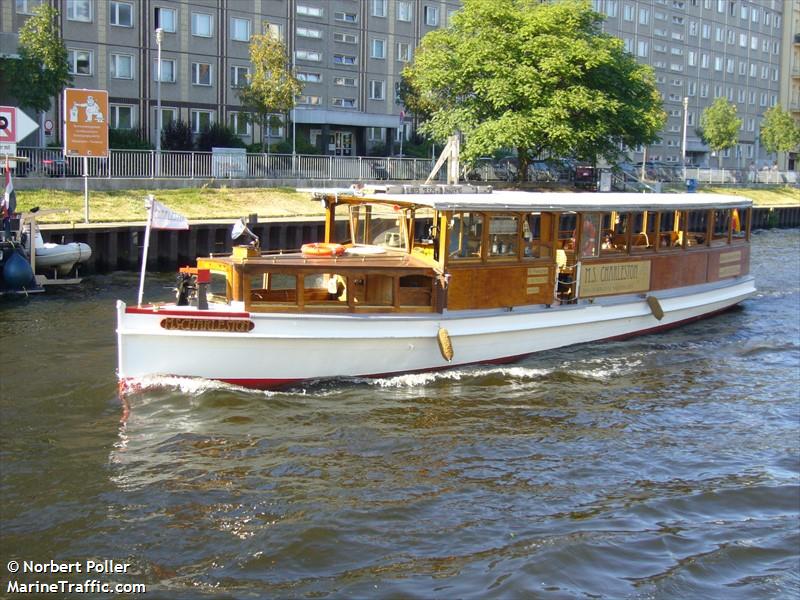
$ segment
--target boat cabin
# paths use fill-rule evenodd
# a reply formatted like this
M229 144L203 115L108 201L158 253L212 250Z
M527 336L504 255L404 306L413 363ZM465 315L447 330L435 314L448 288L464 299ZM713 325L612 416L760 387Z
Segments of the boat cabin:
M503 191L488 193L367 193L357 190L316 192L326 209L325 240L299 249L264 252L252 247L236 247L232 255L199 258L197 268L211 270L210 300L231 303L248 312L416 313L542 306L549 307L596 301L602 298L711 283L748 274L751 202L739 196L692 194L576 194Z

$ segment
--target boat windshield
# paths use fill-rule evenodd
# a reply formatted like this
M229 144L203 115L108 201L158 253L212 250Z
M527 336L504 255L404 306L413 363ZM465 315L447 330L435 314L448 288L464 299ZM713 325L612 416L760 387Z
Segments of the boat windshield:
M349 217L350 239L354 244L376 245L388 248L409 250L408 245L408 224L405 211L399 207L383 204L354 204L349 207Z

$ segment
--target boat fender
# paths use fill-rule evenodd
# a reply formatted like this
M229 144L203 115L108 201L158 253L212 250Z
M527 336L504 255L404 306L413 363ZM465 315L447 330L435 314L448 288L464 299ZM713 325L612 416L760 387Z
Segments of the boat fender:
M656 319L660 321L664 316L664 312L658 299L654 296L647 296L647 303L650 308L651 312Z
M440 351L444 359L449 362L452 361L454 354L453 348L448 331L444 328L440 327L437 334L437 339Z

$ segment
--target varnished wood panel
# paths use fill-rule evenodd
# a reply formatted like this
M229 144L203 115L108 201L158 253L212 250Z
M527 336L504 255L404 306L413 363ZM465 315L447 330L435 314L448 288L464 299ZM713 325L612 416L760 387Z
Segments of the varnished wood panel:
M496 308L510 306L521 306L529 304L545 304L553 301L553 285L554 277L551 265L537 263L524 263L518 266L500 267L477 266L473 268L460 268L451 270L451 278L448 290L448 309L455 310L478 308Z
M651 290L658 290L699 284L707 282L708 266L708 250L702 250L688 251L679 250L668 253L660 253L652 258L651 277Z

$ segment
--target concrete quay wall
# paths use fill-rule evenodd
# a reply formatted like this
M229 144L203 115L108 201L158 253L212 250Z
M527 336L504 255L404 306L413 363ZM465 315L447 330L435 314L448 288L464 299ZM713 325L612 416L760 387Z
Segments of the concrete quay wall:
M40 224L45 242L66 243L74 241L87 243L92 249L92 257L81 269L82 274L120 270L139 270L144 239L145 223L119 224ZM218 253L229 253L233 244L230 235L233 219L204 222L192 222L189 231L152 230L148 258L148 269L170 271L180 266L193 265L195 257ZM274 219L255 225L252 230L260 239L263 250L298 249L305 243L319 241L324 238L324 220L320 217L304 217L293 219ZM753 229L800 227L800 207L753 208Z

